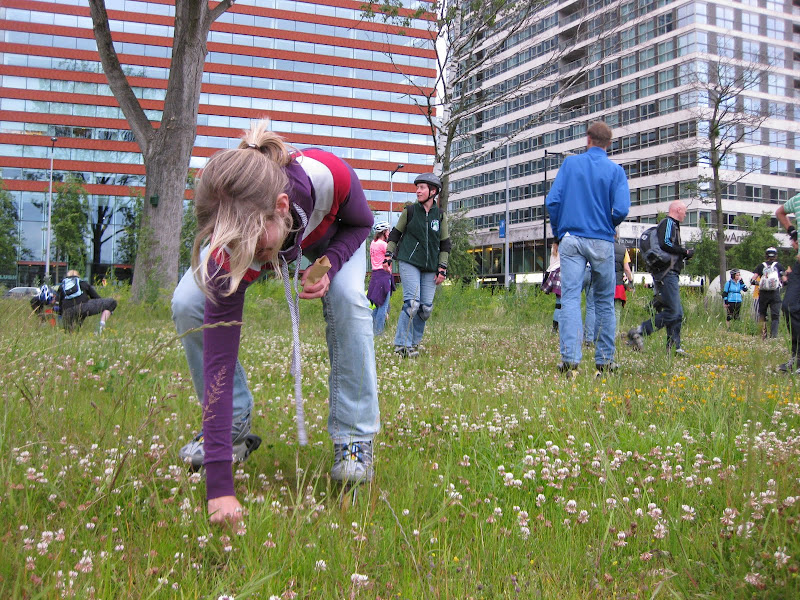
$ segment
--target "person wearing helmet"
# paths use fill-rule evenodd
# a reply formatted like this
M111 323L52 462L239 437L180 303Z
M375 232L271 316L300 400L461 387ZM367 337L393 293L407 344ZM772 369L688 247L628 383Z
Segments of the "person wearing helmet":
M418 347L422 339L426 323L431 315L436 286L442 283L446 277L448 260L451 244L446 216L435 200L443 188L440 178L433 173L423 173L415 179L417 203L408 203L390 234L384 261L390 269L393 260L397 258L403 290L403 306L399 318L394 343L396 353L403 357L414 357L419 355Z
M38 290L36 294L30 298L31 309L42 318L44 318L44 314L46 307L53 304L55 298L52 290L47 284L43 284Z
M762 325L762 338L767 339L767 313L770 312L770 338L777 338L780 320L781 304L781 288L785 269L777 260L777 248L769 247L765 252L765 260L755 268L750 283L758 288L758 296L757 319Z
M391 294L395 288L393 276L390 267L383 263L385 257L390 227L389 222L384 220L376 223L374 227L375 235L369 249L372 272L368 289L367 297L375 307L372 311L373 325L373 332L375 336L382 335L388 318Z
M800 194L799 192L776 210L776 216L781 225L785 228L788 234L791 246L796 254L796 259L791 266L787 267L782 281L785 291L782 306L782 310L790 333L792 357L789 361L779 366L779 370L785 372L793 372L800 376L800 255L798 251L798 239L796 226L792 224L789 215L793 214L796 220L800 210Z
M722 291L722 295L726 310L726 326L728 326L731 320L739 320L740 312L742 301L742 293L748 290L746 284L742 281L739 269L730 269L730 278L725 284Z
M65 328L69 331L81 326L85 318L97 314L101 315L97 332L98 336L103 332L106 322L118 305L114 298L102 298L97 292L94 287L87 282L80 279L78 271L70 270L62 281L56 295Z

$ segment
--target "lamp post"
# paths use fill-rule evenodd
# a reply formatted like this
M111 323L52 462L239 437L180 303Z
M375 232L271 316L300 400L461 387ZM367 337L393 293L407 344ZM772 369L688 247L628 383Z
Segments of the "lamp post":
M561 152L556 152L545 149L544 152L544 161L543 198L543 249L544 259L543 263L546 271L548 265L547 238L547 216L546 199L548 191L547 180L548 160L548 156L554 156L562 158L572 155L573 153L569 151Z
M55 137L50 138L51 143L50 162L49 184L48 207L46 241L46 252L45 281L49 283L50 281L50 266L51 244L52 231L51 227L52 221L52 201L53 179L54 151L54 147L59 138Z
M390 175L390 206L389 217L388 221L391 230L392 225L393 209L393 177L395 173L404 168L404 164L398 164L396 168L395 168Z

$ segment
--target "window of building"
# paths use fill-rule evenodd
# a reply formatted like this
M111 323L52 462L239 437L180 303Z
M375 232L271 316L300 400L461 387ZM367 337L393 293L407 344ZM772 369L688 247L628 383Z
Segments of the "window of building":
M717 45L717 55L721 57L733 58L735 54L734 43L735 42L734 38L726 36L722 36L718 34L716 39Z
M730 8L722 7L718 5L715 10L715 23L717 27L728 30L733 30L734 26L734 9Z
M748 172L761 172L762 168L762 156L744 155L744 170Z
M743 112L748 115L757 116L761 114L761 100L756 98L745 97L743 100Z
M635 106L630 108L620 111L620 125L626 125L638 121L638 107Z
M659 100L659 114L663 115L675 112L676 108L676 101L674 96L670 96Z
M781 175L788 176L791 174L789 172L788 161L784 159L770 159L769 168L770 174L775 175Z
M789 193L787 189L771 188L770 191L770 203L774 204L778 203L782 204L788 201Z
M784 0L766 0L766 9L779 12L784 12Z
M761 202L763 195L762 193L763 191L761 186L749 185L745 185L745 200L752 202Z
M639 193L640 204L645 204L654 203L658 202L657 188L654 186L652 187L644 188L640 188Z
M656 78L655 74L654 74L639 79L639 97L642 98L655 93L656 91Z
M772 117L777 118L785 119L788 113L787 104L782 102L768 101L768 115Z
M654 23L653 19L649 19L644 22L638 25L638 43L641 44L646 42L655 37L655 30Z
M622 51L623 50L630 48L636 45L636 36L634 27L621 32L620 37L620 42Z
M767 37L776 40L785 40L785 31L783 19L767 18L766 21Z
M737 183L732 183L728 184L722 183L721 186L721 196L723 200L737 200Z
M782 148L788 148L788 135L786 131L773 130L769 130L769 144L771 147Z
M657 102L649 102L641 105L640 108L640 120L648 119L657 116Z
M769 73L768 76L768 94L776 96L784 96L786 92L785 87L785 76L773 73Z
M666 41L662 42L657 45L658 62L661 63L666 62L674 58L675 58L675 39L671 39Z
M678 56L683 56L695 52L707 52L707 34L704 32L691 32L678 37Z
M741 17L742 17L742 26L741 31L744 33L748 33L758 35L759 33L759 15L755 13L751 13L743 10Z
M747 40L742 40L742 60L749 62L760 62L760 44L761 43Z
M671 184L666 184L658 186L658 196L660 202L669 202L677 200L677 187L675 183Z
M756 144L756 145L761 143L761 129L748 128L746 126L742 138L745 143L752 144Z
M767 61L769 65L779 67L783 67L786 61L785 49L782 47L769 44L767 46Z
M639 70L643 70L655 65L655 47L651 46L638 52L639 66Z
M622 21L625 22L630 19L634 18L636 15L636 4L635 0L630 2L627 2L621 5L620 10L620 16Z
M626 82L621 85L621 102L623 103L630 102L636 99L637 84L636 79L632 81Z
M675 73L674 68L670 68L665 70L658 72L658 91L661 92L666 91L674 87L675 83Z
M625 76L636 72L636 54L630 54L630 55L622 57L621 61L621 76Z

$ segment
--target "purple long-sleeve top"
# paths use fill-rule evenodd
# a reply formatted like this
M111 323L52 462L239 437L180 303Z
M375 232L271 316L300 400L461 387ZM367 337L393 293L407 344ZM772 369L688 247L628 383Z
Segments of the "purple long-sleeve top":
M326 255L332 264L327 276L333 280L344 262L350 259L368 236L373 223L373 217L359 180L351 167L334 155L319 149L308 149L297 155L285 169L290 181L288 192L293 220L300 225L279 255L289 262L298 259L303 252ZM239 348L241 328L237 325L203 329L204 414L203 419L207 499L235 495L232 471L232 411L234 370ZM218 261L210 260L208 290L212 297L205 302L204 326L225 322L241 322L246 289L268 265L253 264L233 295L225 296L217 291L228 282L220 277L226 272L227 257L223 253Z

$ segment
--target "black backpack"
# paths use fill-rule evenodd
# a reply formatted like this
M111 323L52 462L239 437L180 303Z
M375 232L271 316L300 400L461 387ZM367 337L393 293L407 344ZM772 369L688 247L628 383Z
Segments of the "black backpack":
M647 269L652 273L658 273L666 270L672 266L674 257L675 256L663 250L658 240L657 231L657 225L646 230L641 234L639 242L639 248L645 262Z

